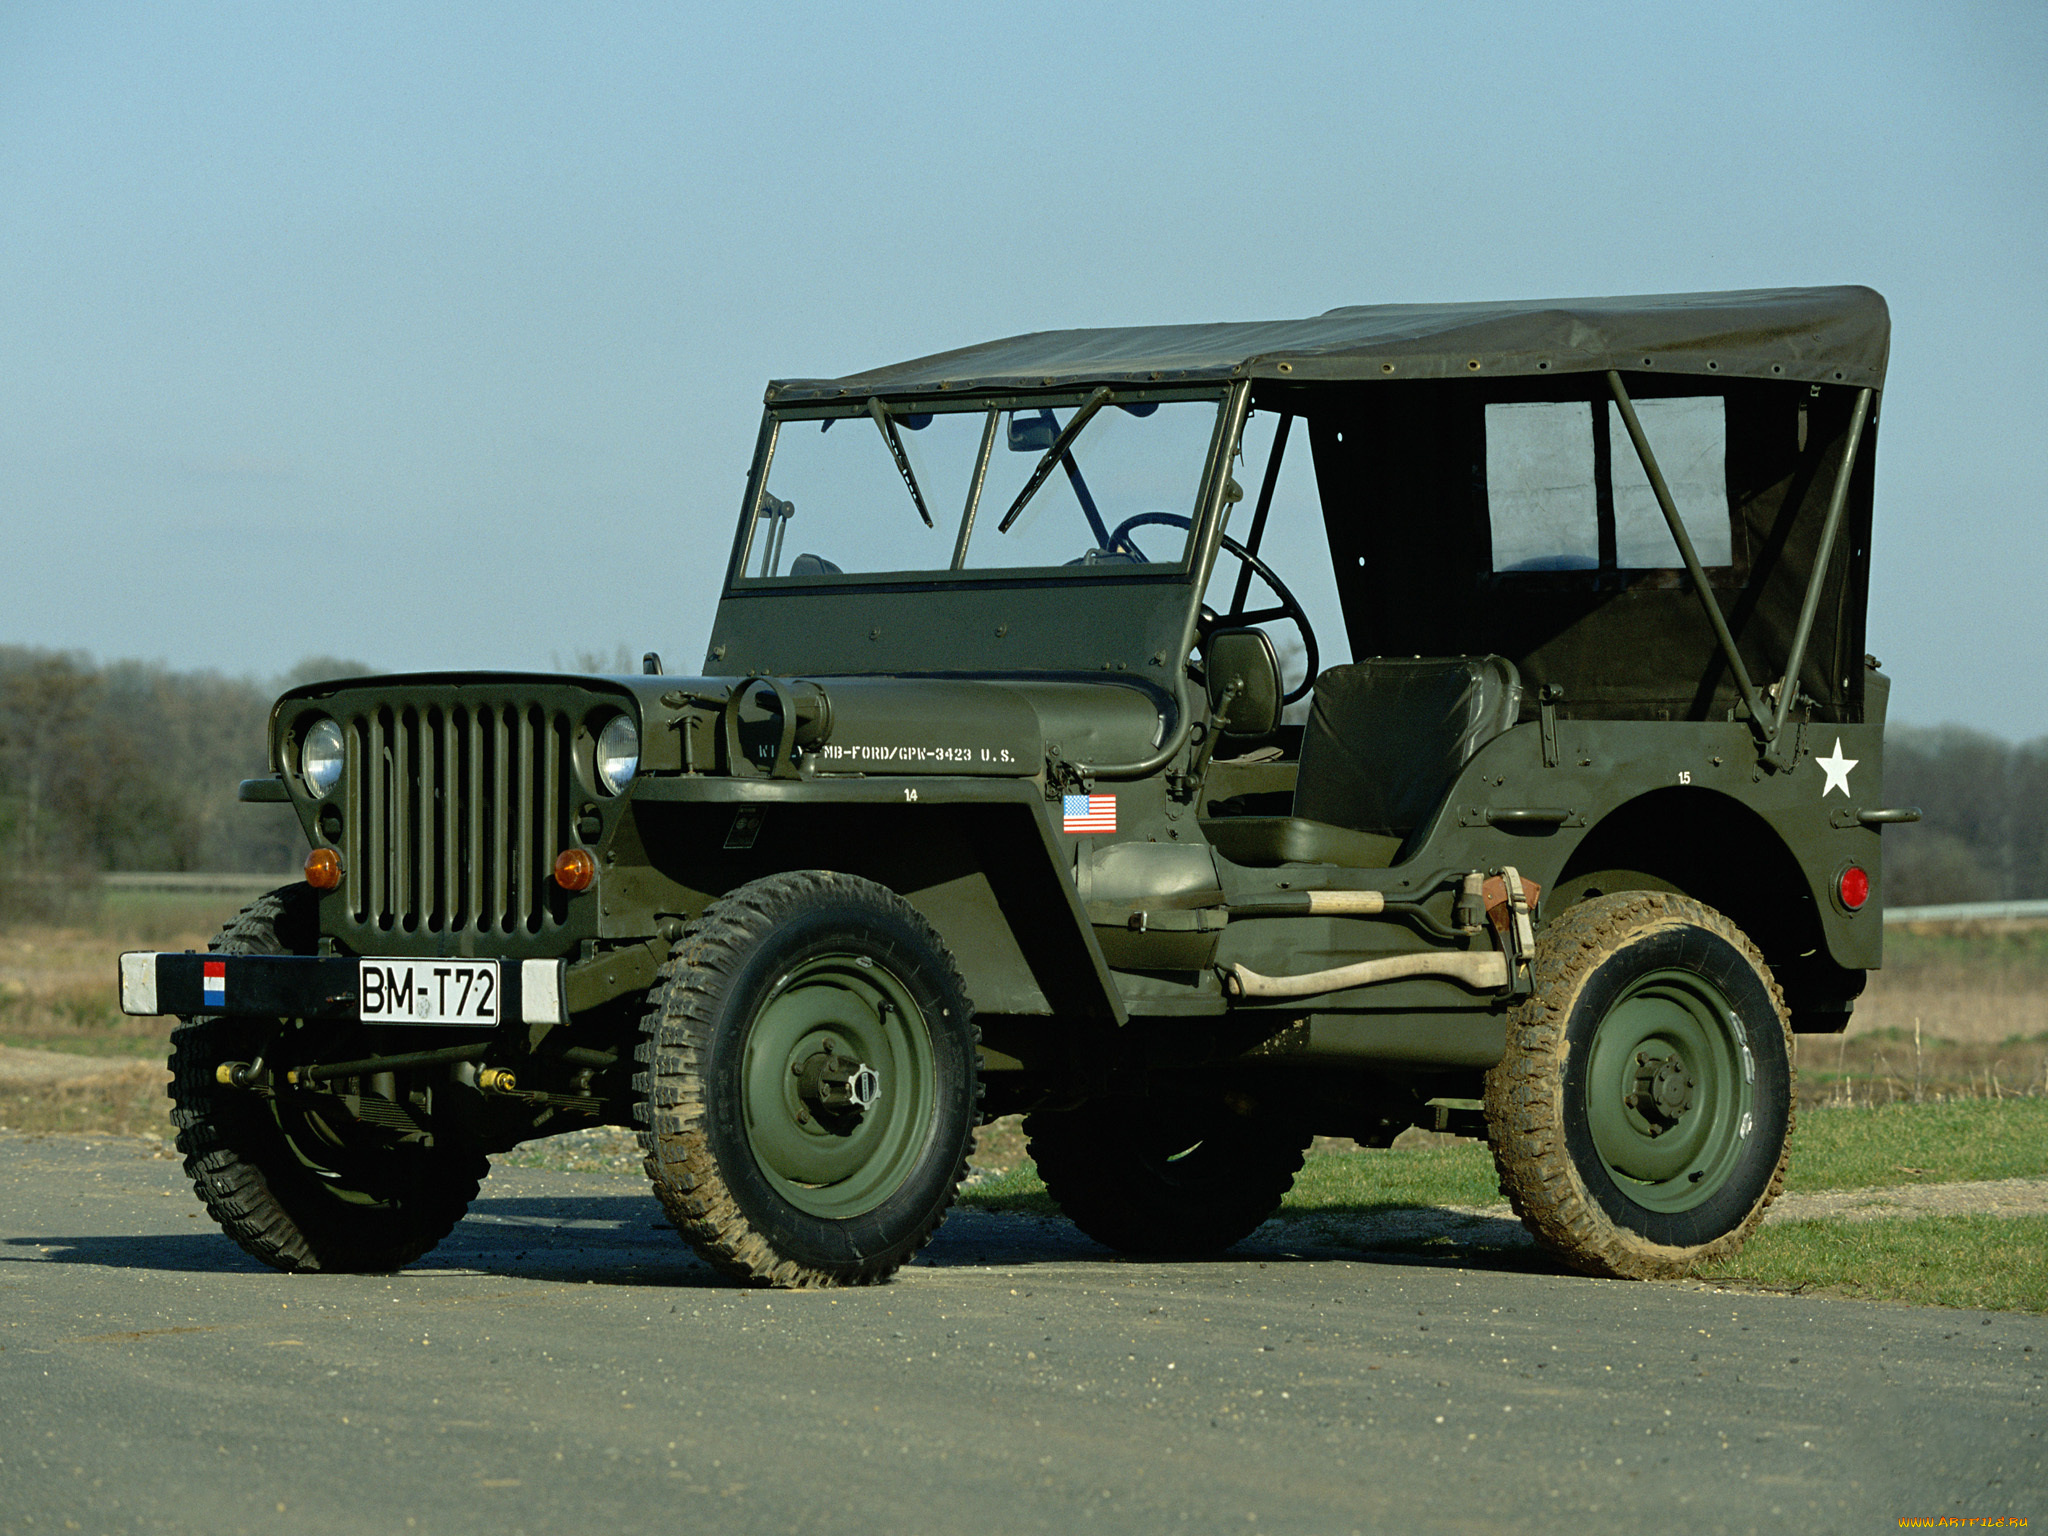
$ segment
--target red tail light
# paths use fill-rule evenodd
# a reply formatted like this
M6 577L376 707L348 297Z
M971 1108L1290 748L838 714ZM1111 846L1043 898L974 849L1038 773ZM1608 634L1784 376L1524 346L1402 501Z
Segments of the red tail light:
M1867 902L1870 895L1870 875L1862 867L1851 864L1844 869L1838 878L1838 898L1842 906L1850 912L1859 911Z

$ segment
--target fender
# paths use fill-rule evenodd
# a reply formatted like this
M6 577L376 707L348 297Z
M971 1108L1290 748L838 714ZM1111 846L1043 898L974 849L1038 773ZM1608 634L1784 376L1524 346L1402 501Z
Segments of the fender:
M786 780L695 778L643 781L635 786L635 830L649 874L677 888L674 900L692 915L725 891L777 869L812 867L862 875L899 892L932 923L955 956L978 1012L1047 1016L1119 1027L1129 1018L1047 822L1043 792L1032 780L925 777Z

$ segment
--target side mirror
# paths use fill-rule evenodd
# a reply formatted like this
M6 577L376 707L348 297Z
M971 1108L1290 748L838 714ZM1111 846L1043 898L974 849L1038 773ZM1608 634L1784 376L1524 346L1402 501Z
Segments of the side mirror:
M1226 695L1230 695L1224 733L1234 737L1263 737L1278 729L1281 713L1281 677L1276 651L1268 634L1256 628L1221 629L1211 634L1204 647L1207 690L1212 711L1222 709Z
M1050 409L1033 413L1012 411L1007 426L1007 446L1010 451L1042 454L1052 446L1059 433L1059 424Z

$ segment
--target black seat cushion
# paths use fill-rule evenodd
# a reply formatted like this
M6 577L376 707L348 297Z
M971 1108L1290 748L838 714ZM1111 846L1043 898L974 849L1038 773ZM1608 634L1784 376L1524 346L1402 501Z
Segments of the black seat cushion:
M1521 682L1514 664L1499 656L1440 658L1369 658L1329 669L1316 680L1312 710L1303 738L1293 811L1296 818L1404 839L1429 817L1460 770L1487 742L1515 724L1521 707Z

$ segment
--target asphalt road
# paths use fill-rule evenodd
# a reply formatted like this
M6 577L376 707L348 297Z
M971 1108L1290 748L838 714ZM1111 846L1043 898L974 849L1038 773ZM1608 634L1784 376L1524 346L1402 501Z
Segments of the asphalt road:
M2048 1319L1583 1280L1544 1269L1479 1270L1288 1248L1272 1227L1227 1259L1198 1265L1120 1262L1054 1220L960 1216L895 1284L863 1292L751 1293L724 1288L690 1257L637 1184L609 1176L501 1169L449 1243L399 1277L285 1277L247 1261L201 1214L177 1163L121 1138L0 1137L0 1531L533 1532L1377 1531L1894 1531L1900 1515L2048 1516Z

